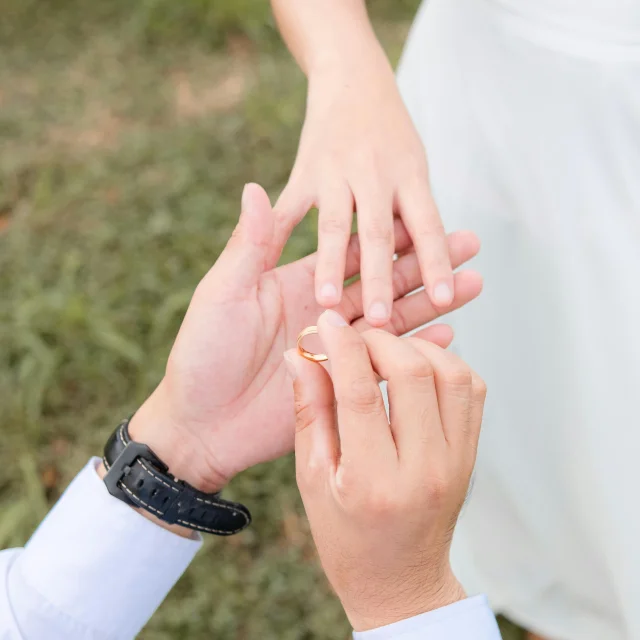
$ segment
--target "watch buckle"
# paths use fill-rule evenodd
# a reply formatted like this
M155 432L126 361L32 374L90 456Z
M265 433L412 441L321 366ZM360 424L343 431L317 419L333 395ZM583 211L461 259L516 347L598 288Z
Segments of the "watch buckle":
M141 443L130 440L109 468L104 478L104 482L110 494L121 499L130 504L133 504L128 495L120 488L119 483L122 479L130 473L131 468L138 458L142 458L151 463L162 473L168 473L168 468L155 454L146 444Z

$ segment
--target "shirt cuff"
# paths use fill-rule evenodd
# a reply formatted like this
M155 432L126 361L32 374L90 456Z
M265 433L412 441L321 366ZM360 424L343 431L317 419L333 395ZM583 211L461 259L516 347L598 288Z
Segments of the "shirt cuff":
M12 566L13 588L34 591L63 615L102 636L120 638L133 638L148 620L186 569L201 546L201 537L187 540L153 523L132 508L110 495L96 471L98 459L94 457L76 477L36 531Z
M481 595L454 603L445 607L385 626L363 632L353 632L354 640L501 640L499 628L485 596Z

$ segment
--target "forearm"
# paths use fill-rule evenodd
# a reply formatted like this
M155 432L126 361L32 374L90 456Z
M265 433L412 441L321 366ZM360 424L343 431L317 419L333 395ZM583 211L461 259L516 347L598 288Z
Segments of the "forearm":
M284 40L303 71L308 77L342 67L355 65L364 69L382 64L390 68L383 50L379 44L369 20L364 0L306 0L302 3L298 0L271 0L274 13Z

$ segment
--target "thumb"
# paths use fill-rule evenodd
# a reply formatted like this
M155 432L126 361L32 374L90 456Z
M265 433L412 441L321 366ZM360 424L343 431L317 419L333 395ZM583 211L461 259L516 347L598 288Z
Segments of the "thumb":
M299 355L296 350L292 349L284 353L285 363L293 380L296 421L295 446L296 466L298 482L312 480L318 470L323 475L337 466L339 455L339 445L335 411L335 400L333 386L329 375L323 367L316 363L310 362Z
M305 194L305 185L299 180L291 179L278 199L274 207L275 215L275 221L274 240L268 254L268 267L272 268L276 266L280 258L285 245L297 224L301 221L313 205L313 198Z
M253 183L247 183L243 189L240 219L224 250L210 272L208 280L215 280L216 292L221 294L230 293L237 296L254 287L265 270L274 234L274 216L268 196L262 187Z

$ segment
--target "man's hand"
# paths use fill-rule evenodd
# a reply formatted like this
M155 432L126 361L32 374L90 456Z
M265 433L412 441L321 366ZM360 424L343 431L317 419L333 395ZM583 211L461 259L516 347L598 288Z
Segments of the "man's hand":
M314 323L322 310L314 300L315 255L276 269L268 267L272 250L282 251L275 238L288 239L279 232L266 192L252 183L244 189L240 221L223 254L197 287L169 359L164 379L130 422L131 438L148 444L167 465L174 475L205 491L217 491L235 474L255 464L281 456L292 449L294 440L293 394L281 354L293 346L301 328ZM399 222L396 227L396 250L404 255L394 263L394 313L386 329L400 335L440 316L423 292L404 298L421 284L420 269L406 232ZM360 281L347 287L339 310L358 331L368 328L363 318ZM477 254L479 241L470 232L459 232L448 237L449 255L455 267ZM471 270L456 273L456 297L447 311L462 306L480 293L481 277ZM449 327L434 324L425 331L425 337L444 346L452 339ZM353 237L349 247L346 274L348 278L358 273L360 261L358 241Z
M419 338L401 339L376 329L359 334L338 315L328 310L319 321L319 332L331 365L332 380L323 368L305 360L292 351L285 354L294 378L297 417L295 450L298 482L322 565L356 631L378 627L450 604L466 596L449 568L449 548L457 518L465 498L474 465L485 396L484 383L459 357ZM388 422L376 374L388 381L390 418Z

